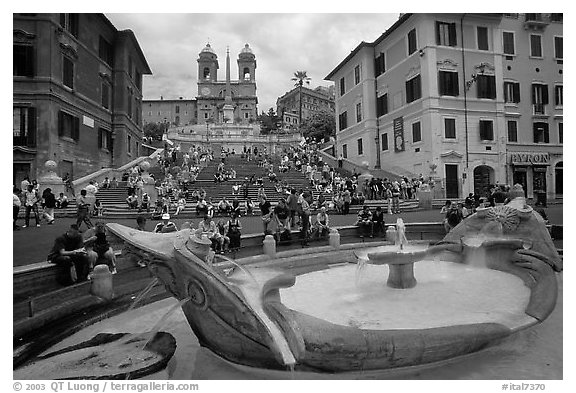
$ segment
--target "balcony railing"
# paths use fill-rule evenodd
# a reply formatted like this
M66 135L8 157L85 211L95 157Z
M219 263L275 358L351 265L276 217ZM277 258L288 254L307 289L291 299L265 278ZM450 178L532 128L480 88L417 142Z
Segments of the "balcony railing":
M533 107L534 115L546 115L546 109L545 111L546 106L543 104L533 104Z
M549 23L549 19L544 17L544 15L540 13L526 13L525 16L524 28L532 30L543 30Z

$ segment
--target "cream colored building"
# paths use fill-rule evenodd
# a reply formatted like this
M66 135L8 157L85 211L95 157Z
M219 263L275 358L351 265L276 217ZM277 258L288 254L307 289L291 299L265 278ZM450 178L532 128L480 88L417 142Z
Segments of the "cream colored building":
M143 124L145 125L149 123L167 123L171 126L181 126L197 124L198 121L197 116L196 100L192 99L185 99L181 98L177 99L164 99L161 97L160 99L152 100L142 100L142 114Z
M336 96L337 153L358 164L368 162L371 168L380 168L397 173L412 173L436 180L435 194L439 197L464 197L470 192L484 193L490 184L511 182L507 121L512 116L504 100L504 77L511 78L512 73L505 73L506 61L503 52L503 28L507 20L500 14L403 14L398 21L373 42L361 42L325 79L335 82ZM529 142L527 125L533 118L528 84L521 89L523 99L515 116L523 119L523 128L517 128L524 145L517 145L521 149L540 152L543 145ZM520 29L516 35L529 34L522 23L517 23L512 29ZM523 80L528 78L527 71L519 70ZM528 63L519 53L516 62ZM532 197L533 190L528 183L527 192ZM540 67L543 73L554 73L546 68ZM550 198L553 191L550 184L547 188ZM529 135L533 135L531 123Z

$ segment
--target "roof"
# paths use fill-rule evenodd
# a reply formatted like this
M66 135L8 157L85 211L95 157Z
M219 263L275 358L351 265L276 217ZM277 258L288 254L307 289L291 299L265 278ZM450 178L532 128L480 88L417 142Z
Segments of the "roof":
M106 16L103 12L101 15L107 24L109 24L119 35L123 34L129 37L133 42L135 48L141 59L142 63L144 67L142 74L147 74L151 75L152 72L148 64L145 56L133 31L129 29L122 30L118 30L113 24Z
M334 97L327 96L324 92L302 86L303 92L305 94L329 101L334 101ZM277 98L277 102L286 98L291 95L297 93L295 92L299 90L299 87L294 87L294 88L287 92L283 95L282 96Z
M391 34L395 30L403 23L409 19L413 14L411 13L408 13L401 15L399 19L379 37L375 41L370 43L363 41L343 60L323 79L325 80L329 80L351 59L362 49L366 47L372 48L378 44Z

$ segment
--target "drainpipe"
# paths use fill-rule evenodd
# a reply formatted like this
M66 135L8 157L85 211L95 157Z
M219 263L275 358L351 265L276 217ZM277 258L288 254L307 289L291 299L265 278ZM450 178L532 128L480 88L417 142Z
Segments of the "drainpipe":
M380 139L379 128L378 105L378 97L377 80L377 76L376 74L374 80L374 84L375 90L374 88L375 96L375 102L376 108L375 112L376 116L376 150L377 148L376 161L375 168L377 169L381 169L381 156ZM375 53L372 54L375 55Z
M463 20L466 14L462 14L460 22L461 38L461 48L462 62L463 72L462 76L464 91L464 109L465 131L465 165L466 181L466 185L470 181L469 176L469 147L468 124L467 101L466 71L465 64L464 42L463 25ZM463 195L465 193L463 189Z

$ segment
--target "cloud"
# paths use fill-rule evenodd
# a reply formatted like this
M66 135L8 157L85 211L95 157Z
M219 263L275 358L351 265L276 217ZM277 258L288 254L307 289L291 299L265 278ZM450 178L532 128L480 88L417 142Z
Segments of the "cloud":
M143 83L144 99L187 97L194 98L197 94L198 54L209 40L219 59L219 79L224 79L226 47L230 48L232 79L237 78L236 58L245 43L249 43L256 56L257 65L256 76L259 111L266 111L271 107L275 107L276 99L293 87L292 76L295 71L304 70L312 78L311 87L331 85L322 79L336 66L362 41L373 41L397 20L399 14L163 14L106 14L116 28L133 30L153 72L153 76L145 76Z

